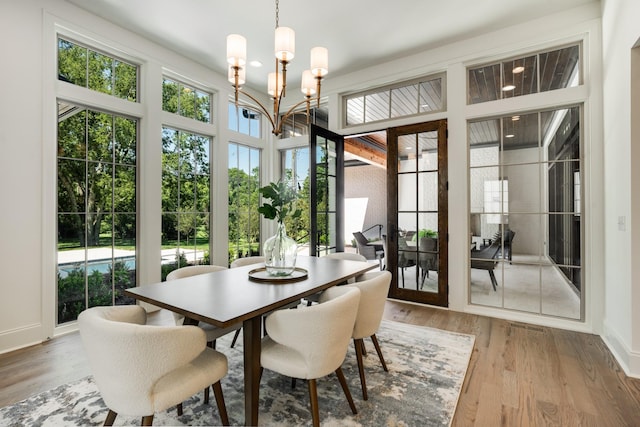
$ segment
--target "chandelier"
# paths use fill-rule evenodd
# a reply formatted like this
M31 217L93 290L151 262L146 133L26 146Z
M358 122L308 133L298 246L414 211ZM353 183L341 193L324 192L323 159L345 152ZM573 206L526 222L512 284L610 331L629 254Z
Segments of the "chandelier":
M310 102L315 99L319 108L320 102L321 80L328 72L328 50L323 47L315 47L311 49L310 69L302 73L301 91L306 99L295 104L284 115L279 114L282 100L286 95L287 82L286 78L287 66L294 57L295 53L295 34L293 29L279 26L279 0L276 0L275 21L275 72L268 74L268 93L273 99L273 113L255 98L242 90L242 86L246 81L246 38L237 34L231 34L227 36L227 61L229 65L228 79L233 84L235 91L235 103L238 107L240 93L256 103L263 114L270 119L272 127L272 133L277 136L282 133L283 122L293 114L295 109L306 102L306 109L307 123L309 122Z

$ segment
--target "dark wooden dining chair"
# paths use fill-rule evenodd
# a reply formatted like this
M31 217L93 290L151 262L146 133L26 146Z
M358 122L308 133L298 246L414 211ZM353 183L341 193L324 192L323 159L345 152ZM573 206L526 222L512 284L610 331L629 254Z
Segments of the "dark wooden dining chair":
M471 250L471 268L484 270L488 271L494 292L497 290L497 280L495 276L494 270L497 264L496 258L501 250L500 240L494 240L492 244L480 250Z

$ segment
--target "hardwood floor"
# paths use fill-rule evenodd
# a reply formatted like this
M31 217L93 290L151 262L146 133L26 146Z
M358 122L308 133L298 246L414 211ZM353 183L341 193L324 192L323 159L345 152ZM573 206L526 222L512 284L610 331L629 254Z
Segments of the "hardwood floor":
M388 301L385 311L385 319L476 335L475 346L452 426L640 426L640 380L626 377L611 354L598 336L502 320L394 301ZM78 333L72 333L32 347L0 355L0 407L14 403L31 395L80 378L90 374ZM150 316L150 323L165 323L165 311Z

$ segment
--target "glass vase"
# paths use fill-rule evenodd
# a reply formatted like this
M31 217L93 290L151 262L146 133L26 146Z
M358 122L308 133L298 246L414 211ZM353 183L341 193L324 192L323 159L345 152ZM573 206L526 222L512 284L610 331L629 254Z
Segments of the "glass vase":
M278 223L278 227L275 235L267 239L263 246L263 253L265 257L265 263L266 271L272 276L287 276L293 273L295 269L297 252L297 242L286 234L286 226L282 223Z

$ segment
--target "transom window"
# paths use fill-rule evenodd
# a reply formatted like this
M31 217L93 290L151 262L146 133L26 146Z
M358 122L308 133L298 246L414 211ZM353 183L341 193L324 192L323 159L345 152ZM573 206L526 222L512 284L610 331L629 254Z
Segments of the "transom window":
M580 72L581 68L580 44L534 54L530 54L468 69L468 103L473 104L559 89L578 86L581 78Z
M369 91L352 94L344 97L345 122L346 126L356 125L421 114L443 111L445 107L443 90L445 75L441 74L379 88Z
M62 38L58 38L58 79L63 81L134 102L138 101L138 67L120 59L97 51Z
M262 135L260 131L261 127L262 114L258 111L245 106L239 106L232 102L228 104L228 113L229 118L228 127L231 130L247 135L258 138Z
M162 89L163 105L162 103L163 110L172 113L206 123L211 123L211 103L212 95L202 91L194 87L168 78L164 78Z

